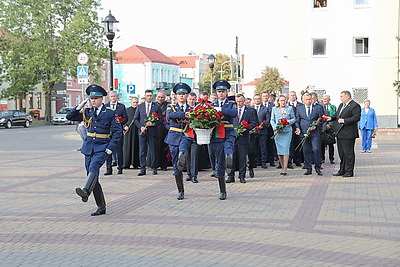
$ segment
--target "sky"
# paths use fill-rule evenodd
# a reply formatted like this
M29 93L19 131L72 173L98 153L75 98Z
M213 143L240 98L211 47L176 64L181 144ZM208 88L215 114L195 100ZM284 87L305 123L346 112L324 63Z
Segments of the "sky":
M288 27L287 22L289 15L285 6L291 1L267 0L143 0L101 0L102 10L99 11L99 17L103 18L108 15L109 9L119 22L117 26L119 31L114 42L114 51L121 51L133 45L137 45L155 49L168 56L183 56L192 51L199 55L223 53L229 55L235 55L236 36L238 36L239 52L244 54L244 78L241 83L250 82L259 77L266 66L277 67L284 78L288 79L286 56L288 40Z

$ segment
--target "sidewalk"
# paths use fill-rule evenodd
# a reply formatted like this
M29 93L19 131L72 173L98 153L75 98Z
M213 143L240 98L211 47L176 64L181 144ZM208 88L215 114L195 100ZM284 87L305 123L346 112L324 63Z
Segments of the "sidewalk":
M137 176L138 170L125 170L123 175L100 176L107 203L107 215L91 217L90 213L96 209L92 196L87 203L82 203L74 191L75 187L81 187L84 183L83 157L79 152L72 150L63 152L62 158L57 151L43 149L24 153L0 151L0 165L2 172L0 180L0 266L275 266L400 266L400 186L399 155L400 146L398 138L385 138L377 135L372 153L361 153L357 142L355 178L332 177L332 173L338 170L339 158L334 165L324 163L323 176L303 176L304 170L299 168L289 171L287 176L282 177L276 168L255 169L255 178L247 178L247 184L235 183L227 185L228 199L220 202L217 179L210 177L210 171L199 172L199 184L185 183L185 199L181 201L176 200L177 190L171 170L159 171L158 175ZM72 131L67 137L74 136Z

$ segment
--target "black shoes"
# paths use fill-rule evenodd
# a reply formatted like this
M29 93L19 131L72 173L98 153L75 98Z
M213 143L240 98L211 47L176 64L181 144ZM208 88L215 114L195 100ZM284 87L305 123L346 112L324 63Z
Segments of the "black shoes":
M226 183L231 183L235 182L235 178L233 177L228 177L228 180L227 178Z
M267 167L266 163L262 163L261 166L263 169L267 169Z
M119 169L117 174L123 174L123 173L122 169Z
M191 179L192 183L198 183L198 180L196 176L193 176Z
M249 170L249 175L252 179L254 176L254 171L251 167Z
M76 188L75 190L76 194L80 196L82 200L82 202L87 202L88 200L89 193L87 189L86 188L80 189L82 188Z
M346 174L342 175L342 177L348 177L346 178L350 177L353 177L353 174L349 173L344 173Z
M187 176L186 181L191 181L192 180L190 176Z
M317 175L322 176L324 174L319 170L316 171Z
M301 163L297 162L295 164L297 167L301 167L302 166Z
M291 164L293 163L289 163L287 166L288 169L294 169L293 165Z
M306 175L311 175L313 173L311 171L307 171L303 174Z
M146 175L146 171L145 170L141 170L138 174L138 176L142 176Z
M332 160L331 159L330 164L335 164L335 162L336 161Z
M181 172L186 166L186 153L184 152L179 152L178 159L178 168Z
M221 192L219 198L221 200L225 200L227 195L226 192Z
M240 183L246 183L246 181L244 177L240 178Z
M331 175L334 176L343 176L344 174L345 173L338 172Z
M213 173L212 172L211 177L216 177L215 173Z
M102 215L106 214L106 207L104 206L100 206L102 207L98 207L98 208L95 212L91 213L91 216L95 216Z
M274 167L275 166L277 165L273 162L269 164L271 165L270 166Z
M112 168L109 169L108 168L104 174L105 175L112 175L113 171L112 172Z
M156 169L153 169L152 172L153 175L157 175L158 173Z
M180 192L178 192L177 200L178 199L179 200L183 200L184 198L184 192L182 191Z
M286 176L288 174L285 172L281 172L280 175Z

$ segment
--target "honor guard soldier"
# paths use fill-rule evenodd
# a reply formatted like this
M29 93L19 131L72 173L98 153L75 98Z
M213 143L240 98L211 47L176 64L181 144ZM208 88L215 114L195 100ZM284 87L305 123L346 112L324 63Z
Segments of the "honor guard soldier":
M81 153L85 155L85 166L87 173L87 180L84 188L76 188L76 192L81 198L83 202L87 202L92 191L98 208L95 212L90 215L94 216L106 214L106 205L102 188L98 180L100 168L104 163L109 155L115 150L118 142L122 135L122 128L119 120L115 113L111 108L107 108L102 104L103 97L107 95L105 89L98 85L91 85L85 90L89 97L70 111L67 115L67 120L78 121L83 121L88 131L82 146ZM91 108L86 108L82 109L88 100L90 99Z
M169 146L172 158L172 162L173 166L175 179L178 190L178 200L182 200L184 197L184 191L182 167L184 167L186 154L193 140L193 136L190 137L185 135L186 124L184 122L187 112L192 108L187 103L187 95L191 92L191 88L186 83L179 83L174 86L173 91L176 94L177 100L176 104L170 104L167 109L166 114L167 121L170 123L169 131L165 141Z
M209 148L210 148L210 154L215 156L215 177L219 179L220 193L220 199L222 200L226 199L225 171L232 168L233 154L233 147L235 142L236 134L233 125L233 121L238 112L236 102L227 100L227 91L232 86L225 80L219 80L212 84L217 93L217 100L211 104L215 109L224 115L223 121L225 121L224 128L224 137L219 135L219 129L214 129Z

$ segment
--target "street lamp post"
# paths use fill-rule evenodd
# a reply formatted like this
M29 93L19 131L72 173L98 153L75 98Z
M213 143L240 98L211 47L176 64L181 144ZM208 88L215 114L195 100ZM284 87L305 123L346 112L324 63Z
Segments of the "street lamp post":
M210 85L211 89L210 92L213 93L213 72L215 61L215 56L212 54L210 54L207 58L211 72L210 71L211 79Z
M110 62L109 69L110 67L110 73L109 90L111 91L114 89L113 84L113 55L112 50L113 44L113 40L115 36L116 29L116 25L114 25L120 21L115 20L117 19L111 14L111 10L110 10L108 15L106 16L102 22L103 24L104 22L104 27L109 44Z
M230 63L230 61L226 61L222 63L221 66L220 75L220 79L222 79L223 67L224 64L229 63Z

